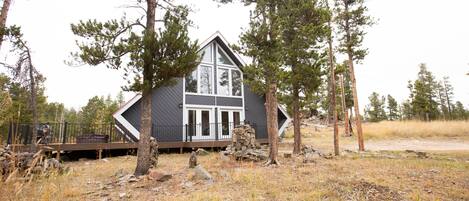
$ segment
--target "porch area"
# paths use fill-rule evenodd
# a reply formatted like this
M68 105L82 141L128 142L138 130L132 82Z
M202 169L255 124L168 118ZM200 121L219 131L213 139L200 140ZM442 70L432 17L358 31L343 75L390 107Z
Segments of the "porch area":
M105 150L128 149L136 149L138 145L137 141L130 136L126 135L124 131L118 125L113 123L107 124L86 124L66 123L57 123L41 124L36 128L38 135L39 147L43 147L47 146L52 151L60 152L67 151L80 151L93 150L100 151ZM185 148L216 148L225 147L231 143L232 130L238 125L234 123L226 124L221 124L212 123L210 124L198 124L174 126L152 126L152 136L157 138L160 149L180 148L181 150ZM32 124L22 124L10 123L8 129L8 134L7 143L11 146L14 151L28 151L30 148L32 132L33 128ZM258 139L259 143L267 143L267 139Z

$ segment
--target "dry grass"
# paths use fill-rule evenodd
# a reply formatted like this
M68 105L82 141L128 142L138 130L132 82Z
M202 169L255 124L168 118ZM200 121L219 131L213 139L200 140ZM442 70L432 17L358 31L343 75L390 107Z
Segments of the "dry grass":
M173 174L173 178L163 183L147 180L116 187L109 189L102 188L104 184L115 180L114 176L120 169L128 173L132 172L135 164L136 158L132 156L109 158L109 162L101 161L78 162L66 163L72 170L69 174L52 176L47 178L37 180L32 183L21 186L17 183L0 183L0 200L101 200L108 197L114 200L119 200L119 193L125 192L129 195L128 200L227 200L404 200L469 200L469 162L469 152L445 153L432 154L430 159L419 159L414 157L390 159L381 157L364 157L354 154L328 160L321 159L312 164L303 164L300 159L290 158L281 158L282 167L264 167L257 163L225 161L221 160L216 152L199 158L200 163L214 176L215 180L213 184L203 182L194 179L186 167L189 154L169 154L161 155L159 170ZM194 187L186 188L182 187L183 182L192 182ZM399 156L401 152L390 152L386 154ZM454 158L448 161L448 157Z
M434 121L430 122L414 121L383 121L376 123L364 123L363 128L365 139L385 139L408 138L469 138L469 121ZM329 135L333 132L331 127L314 129L313 127L306 127L301 129L305 137L312 137L315 135ZM287 139L293 137L293 128L288 128L286 135ZM339 126L339 131L341 134L344 132L342 126Z
M469 137L469 121L434 121L430 122L414 121L384 121L377 123L370 123L364 124L364 134L367 139L378 139L401 138L465 138Z

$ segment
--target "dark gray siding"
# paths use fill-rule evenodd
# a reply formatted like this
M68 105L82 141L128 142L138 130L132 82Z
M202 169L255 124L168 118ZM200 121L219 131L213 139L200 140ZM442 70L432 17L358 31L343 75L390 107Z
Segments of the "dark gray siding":
M216 102L217 106L231 106L242 107L242 98L238 98L222 97L217 97L217 101Z
M155 137L160 141L182 141L182 131L183 109L178 106L183 103L183 87L182 78L177 78L177 84L170 86L162 87L154 90L152 94L152 105L153 135ZM140 105L140 101L138 101L126 111L123 113L123 117L127 119L136 129L140 130L140 116L141 112Z
M252 124L256 124L256 138L260 139L264 139L267 138L266 114L265 105L264 107L265 100L263 96L260 96L252 92L246 84L244 85L245 107L245 120L251 123Z
M205 105L215 105L215 97L213 96L194 95L186 95L186 99L185 104Z

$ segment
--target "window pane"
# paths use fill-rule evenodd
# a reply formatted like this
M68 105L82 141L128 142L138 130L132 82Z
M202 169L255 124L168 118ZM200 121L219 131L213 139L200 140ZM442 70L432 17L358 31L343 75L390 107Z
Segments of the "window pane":
M207 62L212 63L212 46L211 44L209 45L203 50L202 55L203 53L202 62Z
M221 95L230 95L229 88L229 74L227 69L218 69L218 94Z
M196 110L188 110L188 135L191 136L196 136L196 121L197 123L196 116Z
M241 125L240 124L240 113L238 112L233 112L233 122L235 126Z
M205 94L211 94L212 90L212 67L202 66L200 66L200 93Z
M197 69L190 74L186 76L185 81L186 81L185 85L185 90L186 92L190 92L197 93Z
M205 136L209 136L210 134L210 115L209 111L202 111L202 120L201 118L202 122L202 135Z
M217 54L217 61L219 64L232 65L233 65L227 56L228 55L226 55L221 51L220 47L216 48L218 49Z
M241 72L237 70L232 70L232 95L235 96L241 96L241 81L242 83L241 76Z
M229 115L227 111L222 111L221 114L222 131L222 135L229 135L229 118L228 114Z

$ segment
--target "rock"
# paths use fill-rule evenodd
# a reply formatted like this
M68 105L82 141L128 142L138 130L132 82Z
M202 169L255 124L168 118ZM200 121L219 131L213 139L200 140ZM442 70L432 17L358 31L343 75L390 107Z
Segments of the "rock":
M155 170L150 170L149 175L148 173L148 177L152 180L155 180L159 182L164 182L172 178L172 175L170 174L161 173Z
M196 165L198 166L195 166L194 170L195 176L197 179L206 180L213 180L213 178L211 174L200 165Z
M124 176L125 174L124 170L121 168L122 169L118 169L118 170L114 175L114 176L119 178Z
M193 168L197 166L197 159L196 152L193 151L191 154L190 158L189 159L189 168Z
M150 155L151 167L156 167L158 163L159 154L158 149L158 144L155 138L153 137L151 137L150 140Z
M199 147L196 151L196 154L200 156L204 156L209 154L209 152L204 149L200 148Z
M233 131L232 144L227 146L225 153L225 155L232 155L237 160L260 161L267 159L267 149L262 149L260 145L256 142L255 135L255 130L251 126L247 125L238 125Z
M120 177L118 183L121 185L125 183L129 183L136 182L139 180L132 174L130 174Z
M291 158L292 157L292 153L284 153L284 158Z
M189 189L193 187L193 183L189 181L188 181L181 183L180 187L181 186L183 188Z
M319 155L318 154L308 153L306 154L304 154L303 159L303 163L315 163L316 161L319 157Z
M100 160L106 163L109 163L109 160L107 159L102 159Z
M124 198L126 195L126 193L119 193L119 198Z

